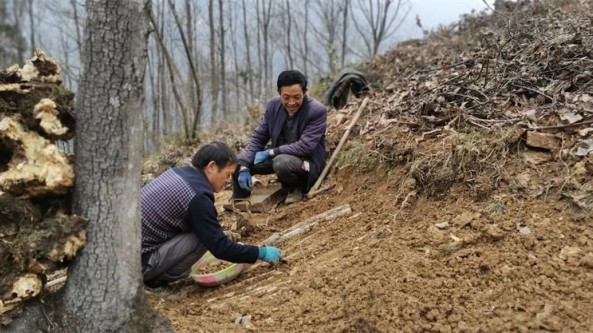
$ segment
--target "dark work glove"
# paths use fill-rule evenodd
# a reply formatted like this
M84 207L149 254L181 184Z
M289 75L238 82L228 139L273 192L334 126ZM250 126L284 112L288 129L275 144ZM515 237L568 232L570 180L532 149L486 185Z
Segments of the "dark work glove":
M254 164L259 164L271 157L270 154L270 149L266 149L266 150L255 153Z
M242 189L247 191L251 191L253 186L251 174L248 168L242 168L239 172L238 181L239 185Z

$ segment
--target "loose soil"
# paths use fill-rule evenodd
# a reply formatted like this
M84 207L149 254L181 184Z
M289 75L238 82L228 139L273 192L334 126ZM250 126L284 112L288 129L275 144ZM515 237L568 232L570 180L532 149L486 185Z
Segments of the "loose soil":
M591 26L579 24L591 18L591 7L584 2L559 1L558 7L550 8L549 2L530 5L519 2L494 17L479 16L460 25L457 32L444 30L422 41L408 43L368 65L375 92L367 110L345 146L328 181L334 188L313 198L263 214L219 212L226 228L239 218L245 225L241 242L255 245L275 233L335 207L349 203L353 211L352 215L321 223L308 232L279 244L287 263L273 265L258 263L247 267L237 279L215 289L191 285L149 292L150 303L173 322L176 332L588 332L593 325L593 154L576 154L579 142L591 137L590 131L576 133L591 126L565 127L549 132L531 129L585 121L593 114L591 70ZM329 112L328 149L333 150L359 102L353 99L345 110ZM220 206L230 197L230 190L216 196ZM554 28L567 31L561 40L544 34L559 34ZM569 116L558 115L567 108L573 111ZM463 51L463 59L456 58Z
M215 261L211 262L206 265L191 268L193 269L192 273L201 275L214 273L225 269L232 265L231 263L220 261Z

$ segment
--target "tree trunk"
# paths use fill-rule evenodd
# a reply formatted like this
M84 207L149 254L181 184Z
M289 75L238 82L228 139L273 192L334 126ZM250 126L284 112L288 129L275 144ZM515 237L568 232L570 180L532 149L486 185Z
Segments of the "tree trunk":
M264 92L264 81L265 79L263 75L261 74L264 68L264 59L263 61L264 55L262 49L262 22L260 10L260 0L256 0L256 38L258 61L258 88L257 95L259 100L263 100L262 99Z
M308 73L308 62L310 61L309 56L309 46L308 35L309 23L308 25L309 19L309 12L310 14L309 8L310 0L306 0L305 3L305 25L303 37L304 41L304 67L305 75L311 75L309 74Z
M348 18L349 14L350 0L345 0L343 6L344 4L343 13L342 11L343 16L342 21L342 34L341 49L340 64L341 68L344 68L345 64L345 60L347 51L347 38Z
M169 96L167 86L166 74L165 56L163 50L158 46L154 48L157 55L157 66L158 94L160 110L162 117L162 136L165 137L173 130L172 122L173 115L170 113L169 100ZM158 26L153 28L158 29L161 36L164 34L164 12L165 6L163 2L157 2L157 12Z
M150 88L151 95L152 109L150 115L151 121L151 126L146 129L148 142L150 142L152 152L158 151L160 144L160 130L161 126L159 109L159 98L158 83L155 71L155 62L154 55L151 57L149 54L148 63L148 68Z
M253 84L253 76L254 76L250 49L251 51L250 43L249 32L246 13L246 7L245 0L242 0L243 27L246 48L245 53L246 51L246 59L247 63L246 74L245 74L247 78L249 87L249 101L250 107L253 103L254 93L255 95Z
M75 34L76 32L75 41L77 46L79 57L82 58L82 34L80 28L80 24L78 14L77 4L77 0L72 0L70 1L73 13L73 17L75 28Z
M230 113L230 118L237 123L243 118L243 113L239 112L240 108L241 91L240 78L239 76L240 72L238 49L239 42L237 34L238 18L235 12L232 7L229 7L229 12L228 18L231 42L230 42L234 67L232 81L234 88L233 109ZM243 91L245 92L248 90L243 87ZM243 99L247 101L247 98Z
M217 67L216 54L215 31L214 16L214 4L213 0L209 0L208 10L209 24L210 34L209 38L210 44L210 68L211 102L211 115L210 123L212 124L216 123L217 116L218 102L218 80L216 71Z
M264 0L262 10L262 32L263 44L264 72L264 94L267 94L271 87L272 78L271 80L272 64L273 62L270 56L269 46L270 42L270 29L271 17L272 1L268 0L267 5L265 0Z
M292 38L291 34L292 30L292 13L290 9L290 1L286 0L285 4L286 6L286 42L286 52L288 61L288 65L289 69L294 69L294 58L292 52L291 46L292 42Z
M147 55L148 24L143 7L150 5L142 0L132 0L117 2L106 0L87 0L87 16L82 61L83 75L81 79L77 104L78 133L82 134L76 139L75 148L77 181L74 188L74 212L88 219L87 235L88 242L82 253L70 268L69 278L65 287L61 304L63 310L60 323L65 332L138 332L155 331L146 317L147 306L144 296L140 263L140 216L139 203L141 146L142 142L142 112L144 108L144 96L143 85Z
M228 118L228 108L227 101L228 99L226 95L227 94L226 79L226 62L225 55L226 57L225 42L224 15L223 8L223 0L218 0L219 12L219 24L220 62L220 77L222 97L222 119L226 121Z
M36 25L34 13L34 0L28 0L28 11L30 28L29 35L30 33L29 39L30 37L30 50L31 54L33 54L35 50L36 46L35 38L36 32Z

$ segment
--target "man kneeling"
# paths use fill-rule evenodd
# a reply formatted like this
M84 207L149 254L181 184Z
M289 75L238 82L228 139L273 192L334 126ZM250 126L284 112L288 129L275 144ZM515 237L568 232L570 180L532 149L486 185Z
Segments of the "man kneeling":
M276 263L281 259L281 251L275 247L261 247L239 244L226 236L217 220L217 213L214 203L214 193L222 190L225 185L231 182L232 176L237 167L236 155L229 146L221 142L213 142L202 146L192 158L191 166L172 168L150 182L141 189L141 243L143 278L146 285L150 287L156 287L188 277L193 264L197 262L208 250L218 259L236 263L253 263L258 259Z

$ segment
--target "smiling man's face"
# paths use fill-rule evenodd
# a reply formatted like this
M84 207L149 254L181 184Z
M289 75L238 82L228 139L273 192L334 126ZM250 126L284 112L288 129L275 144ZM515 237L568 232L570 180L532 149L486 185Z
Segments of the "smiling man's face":
M293 84L293 85L281 87L279 92L281 98L281 102L283 106L289 114L293 114L297 112L300 108L303 103L305 93L302 88L300 84Z

